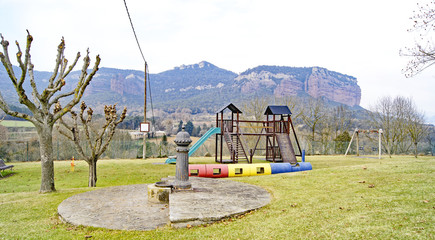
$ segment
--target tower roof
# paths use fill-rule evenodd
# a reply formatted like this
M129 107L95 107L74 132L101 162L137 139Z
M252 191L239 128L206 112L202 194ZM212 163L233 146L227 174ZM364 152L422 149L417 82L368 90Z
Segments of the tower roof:
M264 114L265 115L290 115L292 114L288 106L268 106Z
M224 110L228 108L228 109L234 113L242 113L234 104L230 103L229 104L223 107L215 113L220 113L224 111Z

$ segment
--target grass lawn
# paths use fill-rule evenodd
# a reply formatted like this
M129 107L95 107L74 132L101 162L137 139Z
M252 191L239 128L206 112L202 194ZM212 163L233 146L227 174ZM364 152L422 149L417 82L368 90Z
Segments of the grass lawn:
M57 193L39 194L40 174L40 162L22 163L14 162L14 173L0 180L0 239L83 239L88 236L94 239L330 239L435 239L435 158L400 156L391 158L377 159L335 156L310 156L306 159L313 164L313 171L279 174L265 176L232 178L230 179L261 186L268 190L273 197L271 203L265 207L245 215L206 226L178 229L167 227L151 231L124 231L69 225L58 221L57 206L64 200L72 195L93 189L87 187L87 163L77 160L75 171L70 173L70 161L55 162L55 171ZM145 160L99 160L98 165L98 187L134 184L153 183L169 175L175 175L175 165L156 165L151 162L163 162L162 158ZM215 158L191 158L191 163L213 163Z
M22 121L8 120L4 120L0 122L0 125L2 125L6 127L23 127L34 128L34 126L31 122L27 121Z

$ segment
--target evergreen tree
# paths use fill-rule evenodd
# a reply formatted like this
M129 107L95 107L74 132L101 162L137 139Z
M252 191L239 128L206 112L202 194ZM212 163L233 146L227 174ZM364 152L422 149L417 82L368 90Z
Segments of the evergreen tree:
M194 126L192 122L190 121L189 121L186 123L185 130L187 132L192 136L193 130L194 130Z
M168 145L167 136L165 135L163 135L161 143L165 146Z
M177 133L181 131L183 126L183 122L184 121L180 120L178 127Z
M199 125L196 129L196 136L199 137L201 136L201 130L202 130L200 126Z

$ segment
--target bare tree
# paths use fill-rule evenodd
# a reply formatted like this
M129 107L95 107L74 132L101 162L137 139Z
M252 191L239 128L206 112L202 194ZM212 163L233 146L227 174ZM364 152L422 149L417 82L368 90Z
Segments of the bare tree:
M302 102L298 97L294 96L288 96L280 98L279 98L275 100L275 101L287 106L288 106L292 113L292 119L299 119L300 115L301 116L303 108L302 107Z
M254 98L248 101L245 101L243 105L244 113L244 118L247 118L251 120L258 121L264 120L264 114L266 109L268 105L268 99L261 97L255 96Z
M435 1L431 1L430 3L424 4L417 4L419 10L414 11L414 15L410 18L413 22L413 28L408 30L410 32L418 32L419 38L413 47L407 47L403 50L400 51L400 55L408 57L411 57L411 59L403 70L406 77L410 77L414 76L427 68L431 66L435 63L435 44L429 39L427 39L428 35L435 30Z
M424 139L427 136L428 132L428 127L425 125L424 120L424 114L419 112L414 103L412 101L409 106L409 112L408 110L406 114L407 126L407 131L411 140L411 141L414 146L414 155L416 159L418 155L418 143Z
M264 97L255 96L253 99L248 100L243 103L243 108L244 114L242 114L242 119L246 120L257 121L261 121L265 120L264 114L266 109L268 105L268 99ZM243 135L241 138L244 143L249 149L253 149L257 143L257 141L260 141L260 138L252 136ZM248 123L245 125L250 127L242 130L247 133L259 133L265 129L262 128L262 124L254 123Z
M334 132L334 139L338 137L338 135L349 130L350 127L352 122L352 118L351 113L348 107L344 105L341 105L336 107L330 111L329 117L330 117L329 121L331 122Z
M390 96L379 99L376 105L370 107L371 113L370 111L371 125L375 127L383 129L382 140L382 145L385 149L390 158L392 154L391 151L395 135L394 132L393 122L394 120L393 102Z
M434 146L435 140L435 129L434 125L431 125L426 128L427 130L426 139L428 143L430 150L431 156L434 156L434 152L435 144Z
M310 130L311 135L309 137L311 141L314 141L315 139L316 130L322 123L326 118L325 104L323 99L319 98L320 99L311 99L309 100L306 109L305 107L301 114L302 119L307 126Z
M427 130L424 124L424 115L420 113L411 98L407 98L402 96L398 96L393 99L390 97L382 97L375 106L371 108L371 123L377 128L383 128L382 143L390 157L393 154L409 152L410 148L414 145L414 155L417 156L417 151L418 143L426 136Z
M61 117L59 123L69 131L64 131L59 125L57 129L59 132L70 140L74 142L74 145L79 155L88 163L89 169L89 174L88 187L95 187L97 180L97 170L96 165L99 158L106 150L115 132L117 125L125 119L127 110L126 106L119 117L117 114L116 105L105 106L104 110L106 123L101 127L100 131L93 130L90 125L92 120L93 112L92 108L89 108L86 113L87 116L85 117L86 104L82 101L80 108L80 112L78 116L74 111L71 111L71 116L73 120L72 124L66 123ZM90 151L87 155L80 143L84 140L86 142L85 147L89 147ZM59 103L55 109L56 112L61 110ZM84 136L80 132L80 128L83 128Z
M37 88L34 76L34 66L31 61L30 49L33 38L28 31L26 48L24 54L24 61L22 60L23 54L17 41L16 42L18 50L16 55L18 64L21 71L21 75L16 75L9 57L8 48L9 44L0 33L2 39L1 44L4 52L0 52L0 58L16 91L20 103L26 106L32 113L31 115L11 110L8 104L0 93L0 107L6 114L24 119L33 123L36 128L39 137L41 161L41 182L40 193L55 191L54 173L52 137L52 133L53 127L56 121L73 108L80 100L86 88L97 71L100 61L100 57L96 56L96 61L92 70L88 75L87 69L90 64L89 51L84 59L81 73L76 86L72 91L64 93L60 92L65 83L65 79L72 70L81 56L78 52L73 63L68 68L68 61L64 55L65 43L63 37L58 47L56 61L53 73L48 81L48 86L40 93ZM61 99L72 96L67 104L56 112L52 112L52 106ZM32 91L30 99L22 86L28 74Z
M409 140L408 132L409 128L409 122L407 116L414 113L414 109L411 108L412 100L408 98L401 96L396 96L393 100L393 114L394 118L393 121L394 135L394 141L393 143L394 153L398 154L403 153L407 153L413 144Z

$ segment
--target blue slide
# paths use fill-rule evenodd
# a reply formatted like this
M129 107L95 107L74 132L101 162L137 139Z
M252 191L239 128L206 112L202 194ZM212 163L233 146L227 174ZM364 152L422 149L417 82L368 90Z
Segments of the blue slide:
M190 157L209 137L213 135L221 132L221 129L218 127L212 127L192 146L189 150L188 156ZM169 158L164 162L167 164L174 164L176 163L176 159L174 158Z

